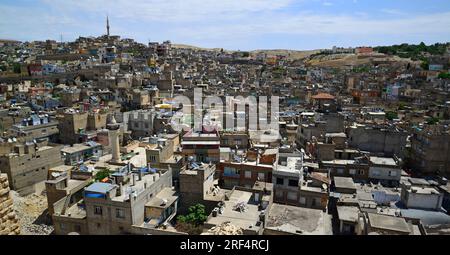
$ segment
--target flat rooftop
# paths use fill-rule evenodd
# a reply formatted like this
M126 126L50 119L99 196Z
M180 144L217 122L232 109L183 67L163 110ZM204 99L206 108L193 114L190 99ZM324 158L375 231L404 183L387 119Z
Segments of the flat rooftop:
M312 209L273 203L266 221L266 228L293 234L314 235L331 235L331 217L321 210Z
M359 210L358 207L352 206L337 206L337 208L339 220L350 222L357 223L358 219Z
M373 164L379 165L396 166L397 166L397 164L393 158L377 157L372 156L371 155L370 160Z
M260 211L258 209L258 205L251 200L252 193L250 192L238 190L234 190L231 194L229 200L224 201L225 204L223 214L218 213L216 217L212 217L208 219L207 223L217 226L225 222L232 222L234 225L243 229L252 230L256 230L259 228L255 225L259 220ZM235 205L241 202L245 204L246 210L243 212L241 212L234 210Z
M176 193L176 191L171 188L164 188L155 196L147 203L146 202L145 207L166 208L173 204L178 198L178 196ZM163 203L163 200L168 201L165 203Z
M355 189L356 191L356 187L354 183L352 178L348 177L334 177L335 187L338 188Z
M79 152L91 149L92 147L82 144L74 144L73 146L69 146L61 149L61 151L62 153L71 154L78 152Z
M368 213L369 223L371 227L383 230L389 230L409 234L411 231L408 224L404 218L390 216L378 214L370 213Z
M301 159L298 157L288 157L286 166L281 165L275 166L277 167L273 171L274 174L281 174L290 175L295 177L299 177L303 172L302 167L303 169L303 165Z
M87 192L91 192L96 193L105 194L108 192L109 192L115 188L116 188L116 185L111 184L107 183L96 182L90 185L91 186L86 187L85 191Z

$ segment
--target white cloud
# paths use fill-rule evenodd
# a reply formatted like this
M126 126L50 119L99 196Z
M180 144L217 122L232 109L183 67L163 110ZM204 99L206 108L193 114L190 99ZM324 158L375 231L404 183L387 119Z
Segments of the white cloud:
M305 10L300 11L288 10L292 4L297 4L301 1L314 1L320 5L332 1L312 0L173 0L137 0L132 2L124 0L67 0L63 1L51 0L41 0L42 6L38 8L21 8L0 4L0 37L14 37L36 39L43 39L48 35L58 38L61 32L64 36L73 38L79 35L98 35L104 33L104 18L108 12L111 18L112 32L147 41L148 37L154 39L171 39L180 43L188 42L215 47L224 47L228 45L235 48L240 43L251 44L248 42L262 36L269 37L282 41L285 35L308 40L325 37L376 38L402 37L406 40L411 37L432 38L450 38L450 12L419 15L391 15L382 19L373 17L370 12L356 12L352 14L328 14ZM377 11L394 14L395 10L384 9ZM265 42L257 42L254 44L262 44Z

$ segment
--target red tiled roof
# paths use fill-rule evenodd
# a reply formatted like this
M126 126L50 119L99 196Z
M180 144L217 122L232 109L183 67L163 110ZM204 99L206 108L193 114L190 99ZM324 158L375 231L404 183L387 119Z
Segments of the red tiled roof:
M335 98L335 97L327 93L320 93L312 97L313 99L320 100L334 100Z

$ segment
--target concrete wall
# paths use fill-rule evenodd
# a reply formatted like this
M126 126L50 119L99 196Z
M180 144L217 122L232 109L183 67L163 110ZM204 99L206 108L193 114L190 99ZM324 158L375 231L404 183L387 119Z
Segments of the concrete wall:
M172 174L170 170L162 174L159 179L158 179L138 195L138 197L134 198L130 201L122 202L115 201L96 198L85 198L88 232L92 235L111 235L118 234L133 233L132 225L140 226L144 221L145 204L150 201L153 196L160 192L163 188L172 186ZM102 207L102 215L98 215L93 212L96 205ZM125 218L120 218L116 217L116 210L118 209L123 210Z
M0 170L8 174L10 181L10 188L20 192L21 189L28 188L35 184L47 180L48 170L52 167L57 166L62 164L60 150L63 146L57 145L50 148L42 150L37 150L36 152L10 157L5 156L0 158L1 165Z
M423 194L404 191L402 189L402 202L409 208L425 209L438 210L441 208L443 199L443 194Z
M404 132L398 132L379 129L368 128L362 127L356 128L350 128L348 134L348 140L351 147L357 148L361 150L368 151L374 153L382 153L386 156L390 157L394 155L394 154L400 157L404 156L404 151L406 144L406 139L408 134Z

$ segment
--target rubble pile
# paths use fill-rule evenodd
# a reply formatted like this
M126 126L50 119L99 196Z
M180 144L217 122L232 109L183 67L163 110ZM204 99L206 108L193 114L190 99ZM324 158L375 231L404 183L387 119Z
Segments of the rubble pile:
M10 191L8 179L6 174L0 174L0 235L16 235L20 234L20 227L17 215L14 211L13 204L13 200L11 196Z
M207 234L212 235L243 235L243 231L242 228L240 228L231 224L231 222L225 222L220 225L216 227L214 227L209 230L208 230Z
M46 213L47 205L46 196L42 195L32 194L27 196L21 197L17 192L13 191L11 193L14 200L14 208L20 220L21 232L22 235L48 235L52 233L54 229L51 225L46 216L48 214Z

